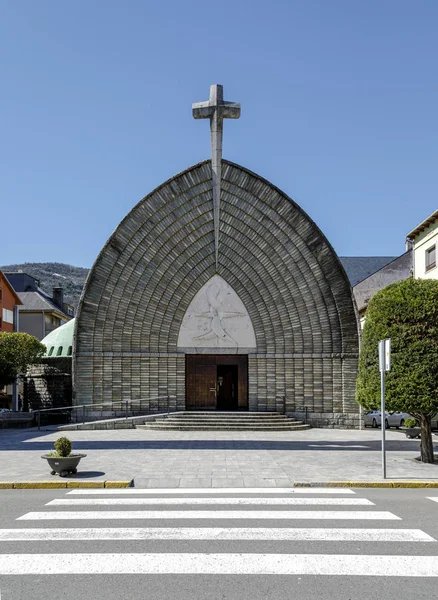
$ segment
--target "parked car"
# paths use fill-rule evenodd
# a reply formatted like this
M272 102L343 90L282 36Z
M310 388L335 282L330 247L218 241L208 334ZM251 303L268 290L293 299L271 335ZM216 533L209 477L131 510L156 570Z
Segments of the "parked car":
M385 417L385 424L386 428L393 427L399 428L403 426L406 419L411 417L408 413L396 412L386 412ZM373 410L368 412L364 416L364 426L367 427L367 426L371 427L376 428L381 426L381 410Z
M12 412L8 409L6 408L1 408L0 411L0 413L8 412Z

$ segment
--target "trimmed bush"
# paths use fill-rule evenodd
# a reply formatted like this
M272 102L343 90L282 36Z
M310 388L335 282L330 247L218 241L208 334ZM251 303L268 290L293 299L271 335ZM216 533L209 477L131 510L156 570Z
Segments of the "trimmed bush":
M416 426L416 420L413 418L407 418L404 423L404 426L408 428L412 428Z
M62 437L58 439L54 442L54 446L56 451L60 457L66 457L70 455L71 454L72 446L71 441L66 437Z

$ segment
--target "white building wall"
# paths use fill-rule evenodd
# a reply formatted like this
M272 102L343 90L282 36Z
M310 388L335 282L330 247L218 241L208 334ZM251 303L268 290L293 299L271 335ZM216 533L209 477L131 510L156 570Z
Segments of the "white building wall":
M437 220L428 227L416 237L414 245L414 278L434 279L438 279L438 267L436 266L426 271L426 252L435 246L435 255L437 254L438 248L438 220Z

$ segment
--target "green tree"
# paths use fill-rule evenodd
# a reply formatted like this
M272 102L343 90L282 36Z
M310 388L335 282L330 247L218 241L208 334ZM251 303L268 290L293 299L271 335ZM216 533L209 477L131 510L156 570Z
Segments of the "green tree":
M46 349L45 345L41 344L37 338L25 333L14 333L0 332L0 388L13 382L18 375L25 373L29 365L35 363L45 353Z
M431 417L438 412L438 281L415 279L410 278L390 285L376 294L369 303L367 310L360 355L356 397L358 402L366 409L378 408L380 404L380 379L378 349L379 340L391 337L391 370L386 373L385 389L386 408L391 411L408 412L417 419L421 427L421 461L430 463L434 461L431 425Z

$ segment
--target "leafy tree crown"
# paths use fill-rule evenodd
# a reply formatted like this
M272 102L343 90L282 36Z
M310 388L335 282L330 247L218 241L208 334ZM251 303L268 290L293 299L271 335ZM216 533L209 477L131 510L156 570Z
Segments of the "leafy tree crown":
M359 364L356 399L365 408L370 409L380 407L380 379L378 349L378 341L391 337L391 371L386 373L385 394L387 410L404 411L413 414L433 414L438 412L438 280L409 279L392 284L377 293L368 304L365 322Z
M28 366L38 361L46 351L46 347L36 338L26 333L14 333L0 332L0 388L13 382L18 375L26 372Z

